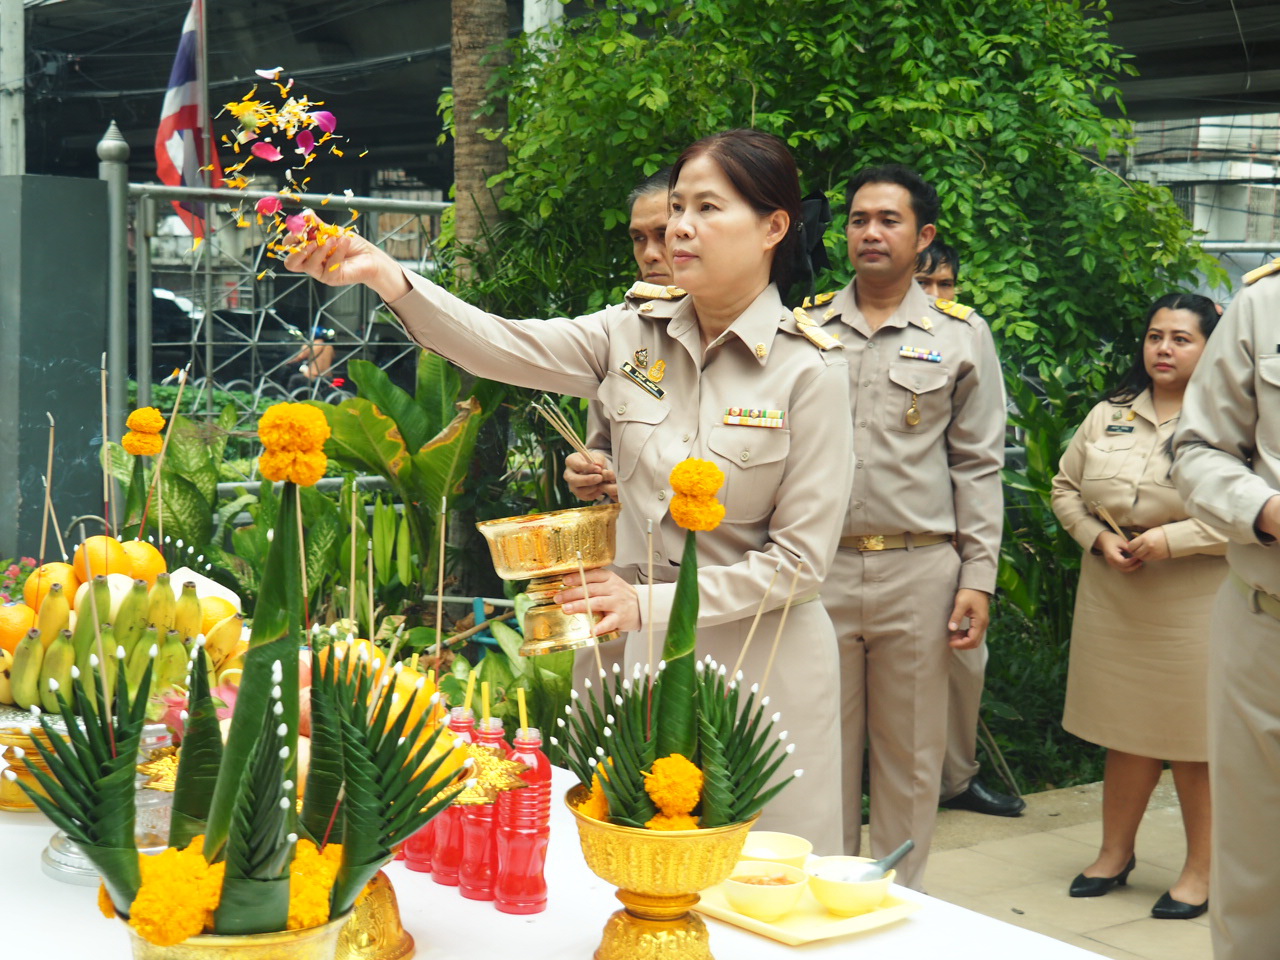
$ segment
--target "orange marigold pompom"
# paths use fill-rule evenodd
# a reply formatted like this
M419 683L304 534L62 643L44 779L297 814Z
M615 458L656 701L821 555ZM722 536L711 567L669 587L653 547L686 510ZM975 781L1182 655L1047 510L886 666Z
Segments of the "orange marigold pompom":
M324 476L327 466L327 458L322 450L316 451L295 451L266 449L259 459L259 469L263 478L272 481L291 481L301 486L311 486Z
M226 861L210 865L202 854L203 837L198 837L184 850L169 848L156 856L140 855L141 886L130 910L130 923L144 939L159 946L174 945L202 932L212 924L213 914L220 900Z
M166 420L158 409L154 407L143 407L135 410L127 417L126 425L130 431L148 434L158 434L163 430L166 424Z
M646 828L657 831L688 830L698 829L698 818L687 814L669 815L659 813L646 822Z
M677 464L670 474L669 480L674 492L694 497L714 497L725 481L725 475L717 465L711 462L695 458L689 458Z
M125 451L134 456L156 456L163 447L163 438L157 434L129 431L122 437L122 445Z
M260 439L268 451L313 452L321 448L330 435L330 428L324 414L317 408L305 403L279 403L268 408L259 421L258 430Z
M578 812L595 820L604 821L609 820L609 806L608 801L600 782L600 777L598 773L593 775L591 790L587 799L577 807Z
M292 930L320 926L330 919L330 894L341 863L342 845L328 844L322 853L312 841L305 839L299 839L290 869L290 888L288 929Z
M681 754L673 754L655 761L651 772L642 771L645 782L645 790L664 815L671 817L691 813L700 800L704 778L701 770Z
M118 915L115 909L114 904L104 884L100 883L98 891L98 897L97 901L100 912L108 919L115 919Z
M713 497L697 497L678 493L673 496L670 506L670 513L673 520L684 529L692 531L707 531L716 529L725 514L725 507Z

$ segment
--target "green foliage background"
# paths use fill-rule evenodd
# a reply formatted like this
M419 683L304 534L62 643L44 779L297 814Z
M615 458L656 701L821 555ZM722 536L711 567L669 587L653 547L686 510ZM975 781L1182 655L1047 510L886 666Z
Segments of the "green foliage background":
M1205 255L1167 189L1124 179L1114 171L1132 136L1115 83L1133 69L1105 36L1105 5L1064 0L636 0L624 6L587 0L588 14L512 42L513 61L496 82L493 95L508 99L509 126L489 133L509 145L509 167L490 181L502 194L503 222L489 225L486 251L475 252L476 275L459 286L463 294L506 316L574 316L618 300L635 272L625 231L630 186L674 160L686 144L718 130L747 125L779 134L792 146L806 190L825 189L837 214L827 239L835 266L819 286L833 290L850 278L843 240L844 182L861 167L894 161L913 166L938 187L942 200L939 234L962 251L964 298L992 322L1013 397L1044 398L1046 383L1061 387L1033 413L1031 467L1017 465L1006 474L1010 502L989 686L991 728L1027 787L1092 779L1098 774L1097 754L1058 728L1078 554L1048 509L1046 479L1072 429L1135 347L1145 305L1167 291L1226 281L1215 259ZM447 93L441 107L448 123L453 105Z

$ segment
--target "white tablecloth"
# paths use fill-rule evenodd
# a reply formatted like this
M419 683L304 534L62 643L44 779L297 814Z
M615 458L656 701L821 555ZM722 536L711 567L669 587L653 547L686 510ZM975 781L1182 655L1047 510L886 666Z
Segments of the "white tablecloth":
M611 887L588 871L579 849L576 827L561 799L572 782L571 774L557 770L554 785L552 832L547 868L549 903L545 913L521 917L498 913L490 903L472 901L397 862L386 867L397 891L403 924L416 940L419 960L569 960L590 958L599 942L604 922L620 906ZM713 954L720 960L786 960L858 956L858 960L907 960L936 957L951 960L1083 960L1096 954L896 886L895 894L921 901L923 908L898 923L872 931L797 947L787 946L707 917ZM42 873L40 855L54 828L41 814L0 813L0 956L17 960L128 960L128 938L117 922L103 919L96 908L96 888L64 884Z

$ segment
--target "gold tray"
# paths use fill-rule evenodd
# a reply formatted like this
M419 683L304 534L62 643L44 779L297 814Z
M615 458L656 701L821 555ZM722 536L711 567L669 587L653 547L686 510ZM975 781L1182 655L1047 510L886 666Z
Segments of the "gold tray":
M852 917L840 917L830 913L806 889L795 909L783 917L772 922L764 922L737 912L729 906L721 887L717 885L701 892L699 902L694 909L708 916L727 922L788 945L797 945L871 930L901 920L920 909L921 903L888 894L880 907L868 913Z

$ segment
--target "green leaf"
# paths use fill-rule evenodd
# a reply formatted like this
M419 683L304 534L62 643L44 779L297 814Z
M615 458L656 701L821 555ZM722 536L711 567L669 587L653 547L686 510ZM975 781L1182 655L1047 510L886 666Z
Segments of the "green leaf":
M396 423L369 400L358 397L345 400L336 406L315 401L307 401L324 412L331 428L331 435L325 446L326 455L341 464L363 473L372 472L387 478L394 486L399 484L401 473L409 467L409 453Z
M184 849L194 837L204 833L223 751L223 746L216 705L210 693L208 682L208 661L203 646L198 646L192 668L192 684L189 697L189 713L183 734L179 765L172 802L172 811L168 846Z
M216 502L216 486L219 480L217 466L210 456L210 432L208 428L181 416L175 416L169 428L170 435L163 467L164 479L175 477L183 479L194 485L204 499L206 506ZM203 544L207 540L194 541Z
M159 482L157 497L162 501L164 534L174 540L181 539L188 545L203 545L209 543L213 521L212 510L208 501L191 481L165 469ZM152 511L159 509L153 501Z
M658 758L678 753L696 764L697 726L695 714L696 693L694 688L696 632L699 602L698 590L696 533L688 530L662 655L665 665L656 686L654 711Z
M360 397L370 401L394 421L407 448L411 450L417 449L429 439L433 433L427 412L413 397L392 382L386 373L375 364L364 360L350 360L348 366L351 378L358 385Z

